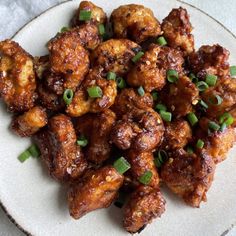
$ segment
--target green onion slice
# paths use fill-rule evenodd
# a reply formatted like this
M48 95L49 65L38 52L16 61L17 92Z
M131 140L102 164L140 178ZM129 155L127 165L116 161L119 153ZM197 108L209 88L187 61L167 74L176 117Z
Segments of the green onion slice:
M116 81L118 88L122 89L126 87L126 83L124 79L122 77L118 77L116 80Z
M187 150L186 148L187 153L192 154L194 153L194 151L192 147L191 146L187 146Z
M94 98L99 98L103 96L103 94L102 89L98 86L94 86L87 88L87 90L89 97Z
M219 117L219 123L221 124L225 123L227 127L228 126L230 125L233 124L234 120L234 119L230 113L226 112L224 114Z
M199 104L205 109L209 109L208 108L207 102L206 104L203 100L199 100Z
M146 171L143 175L139 177L139 182L145 185L148 185L150 182L152 178L152 172L150 171Z
M208 124L209 129L214 131L218 131L220 128L220 127L216 122L212 121L211 120Z
M151 92L152 97L155 102L158 98L158 92L156 91L152 91L154 92Z
M34 144L32 145L28 148L28 150L32 157L36 157L36 158L40 156L40 151L38 147Z
M170 122L172 118L172 114L169 112L165 112L167 111L160 110L160 115L164 121L169 122Z
M65 27L65 26L61 28L60 32L63 33L69 31L71 29L69 27Z
M142 86L140 86L137 90L139 95L142 96L146 95L145 94L145 92Z
M73 90L70 89L66 89L64 92L63 97L63 99L67 106L68 105L72 102L72 100L74 95Z
M123 174L131 168L130 164L129 163L124 157L120 157L119 159L115 161L113 165L116 170L121 174Z
M111 71L107 73L107 79L110 80L116 80L116 73L115 73Z
M154 158L154 162L157 168L160 168L165 161L168 160L168 156L166 152L163 150L159 150L158 153L157 157Z
M162 36L161 36L157 38L157 44L161 46L167 45L167 43L166 39Z
M220 105L223 101L224 100L220 97L222 96L216 95L212 96L214 97L209 98L209 103L216 106Z
M156 105L155 109L158 111L166 111L167 109L168 108L164 105L160 103Z
M84 147L88 145L88 140L83 136L79 137L79 139L77 141L77 145L82 146L80 147Z
M188 114L187 117L188 121L190 122L191 126L194 126L198 121L198 119L196 115L192 112Z
M28 150L27 150L23 152L18 156L18 160L22 163L26 161L26 160L30 158L31 154Z
M224 122L222 125L221 123L220 131L223 132L227 127L227 126Z
M196 147L202 149L204 146L204 141L200 139L199 138L196 144Z
M177 82L178 78L179 78L178 73L177 71L173 69L169 69L167 72L167 79L170 83L174 83Z
M99 32L100 35L104 35L106 31L105 28L104 24L99 24L98 28Z
M202 92L206 90L208 88L209 88L208 84L207 83L203 81L200 81L196 83L196 85L199 91Z
M139 52L130 60L133 60L131 61L135 63L139 61L140 59L144 54L145 53L141 51Z
M84 10L80 10L79 16L79 20L82 21L87 21L91 19L91 11Z
M189 77L191 81L195 84L198 82L198 79L195 74L191 73L190 73Z
M236 66L230 66L230 75L232 76L236 76Z
M217 76L208 74L206 77L206 80L205 80L208 85L210 86L214 86L216 84L217 80Z

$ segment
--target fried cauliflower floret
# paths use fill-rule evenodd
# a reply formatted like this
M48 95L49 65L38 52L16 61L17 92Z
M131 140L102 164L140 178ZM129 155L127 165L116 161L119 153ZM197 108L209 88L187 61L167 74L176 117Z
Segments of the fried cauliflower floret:
M1 42L0 43L0 97L3 99L7 106L9 111L16 112L21 112L26 111L33 107L36 96L35 90L36 88L35 76L33 66L33 60L31 56L15 42L10 40L6 40Z
M188 54L192 53L194 50L194 37L191 33L193 28L190 22L189 16L186 9L180 7L177 9L172 9L172 10L169 14L163 21L163 22L161 26L163 31L163 35L167 41L169 46L173 48L177 48L183 51L185 55Z
M93 114L90 113L80 117L76 121L76 131L78 136L85 136L88 140L88 144L85 150L85 155L88 160L97 164L101 164L101 163L109 158L111 153L110 135L113 124L115 123L116 117L115 113L108 109L101 113Z
M163 197L159 189L158 188L154 188L147 186L140 186L132 193L128 202L125 206L124 211L124 218L123 223L124 227L128 232L132 233L141 232L142 229L148 224L152 222L152 220L158 217L161 217L165 210L165 204L166 202Z
M103 9L97 6L91 2L89 1L81 1L79 7L76 12L76 13L73 18L71 22L72 26L74 27L79 25L84 24L84 21L81 21L79 15L80 17L80 11L82 10L91 11L91 19L88 21L94 23L98 25L101 24L105 24L107 19L106 14L103 10ZM87 20L86 22L88 22Z
M94 210L102 208L106 208L110 206L112 202L116 199L118 192L119 188L121 187L123 183L124 177L116 171L116 169L111 166L106 166L96 170L91 170L86 173L81 180L81 181L73 185L70 189L68 195L68 200L70 215L75 219L79 219L84 215Z
M146 39L160 35L161 31L160 25L158 21L154 16L152 10L143 6L143 5L130 4L121 6L113 11L111 15L111 21L113 25L114 37L119 38L128 38L138 43L145 41Z
M37 80L40 81L43 77L43 75L45 71L49 70L50 65L49 60L49 55L43 55L45 56L35 57L34 58L34 69Z
M229 75L229 65L228 61L229 57L229 51L218 44L210 46L208 45L201 46L198 51L189 55L189 66L192 72L196 74L197 77L204 80L207 74L215 75L220 77L224 77Z
M127 76L127 81L130 86L136 87L143 86L145 91L150 92L155 89L156 90L161 90L164 86L166 82L166 73L168 69L173 69L180 73L182 72L182 65L184 62L182 55L182 53L174 49L167 47L161 47L153 43L141 58L130 71Z
M62 33L57 36L48 43L48 48L50 53L49 60L50 58L51 71L57 74L62 74L65 80L63 85L65 89L71 89L75 91L77 87L82 81L87 73L89 69L89 54L87 50L81 45L81 41L79 36L76 31L69 31Z
M107 72L111 71L116 73L117 75L122 76L126 74L132 66L132 62L131 59L135 56L137 52L141 50L140 46L137 44L127 39L111 39L102 43L92 52L91 56L91 60L92 66L100 66L104 68L105 72Z
M47 123L47 116L46 112L44 108L40 106L37 106L33 108L26 112L22 115L13 118L13 119L11 123L11 127L14 132L20 136L24 137L28 137L32 135L37 132L40 128L44 127Z
M164 139L162 145L163 148L167 150L174 150L184 148L189 141L191 141L192 137L192 132L191 128L188 123L188 122L182 119L178 119L166 124L165 127Z
M153 109L149 108L143 110L134 108L133 110L128 113L124 115L122 119L117 121L111 133L111 140L119 149L126 150L130 148L137 151L151 151L155 149L160 142L162 138L164 132L164 128L162 120L158 113L156 113Z
M132 88L124 88L126 89L122 89L120 93L116 97L114 105L112 106L112 110L115 112L118 117L122 117L124 114L129 112L135 107L139 109L143 109L150 108L153 106L153 99L150 93L145 93L144 96L140 96L137 91Z
M43 130L36 134L35 138L38 145L40 149L42 159L46 165L47 168L51 176L60 181L66 181L73 180L77 178L84 172L87 167L87 163L81 151L79 146L75 145L77 140L75 131L72 124L71 120L67 115L59 114L49 119L48 126Z
M154 157L152 152L138 152L132 149L128 151L127 155L127 159L131 166L131 167L130 171L134 180L135 181L139 182L139 178L148 171L149 171L153 174L152 175L150 182L147 185L155 188L158 187L159 183L159 177L157 171L157 169L154 163Z
M177 82L168 84L165 89L161 92L161 99L164 104L167 105L168 108L177 118L182 117L193 111L193 109L192 105L193 105L197 104L199 97L199 92L197 88L193 82L186 76L180 76Z
M161 173L161 178L171 190L179 196L182 197L187 204L193 207L199 207L201 202L202 201L206 201L206 194L211 185L214 176L215 166L213 159L203 150L199 150L199 153L187 154L184 150L180 150L175 152L172 157L166 162L162 168Z

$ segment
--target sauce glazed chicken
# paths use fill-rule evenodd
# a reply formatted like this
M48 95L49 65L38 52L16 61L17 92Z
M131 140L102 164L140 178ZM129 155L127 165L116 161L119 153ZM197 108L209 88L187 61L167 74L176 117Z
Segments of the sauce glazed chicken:
M40 156L45 167L55 180L69 187L68 196L69 213L75 219L79 219L86 214L97 209L109 207L112 203L124 209L123 227L132 234L142 230L156 218L160 217L165 211L166 202L162 194L161 185L165 185L188 205L197 208L207 200L207 193L213 181L217 164L226 159L227 153L236 140L236 79L236 66L229 66L229 51L220 45L204 45L195 50L190 17L186 10L181 7L172 10L161 23L154 15L152 10L140 5L133 4L120 6L112 12L109 19L101 7L87 1L82 1L72 19L69 27L63 27L58 34L47 42L48 55L34 57L27 52L17 43L11 40L0 41L0 95L8 111L12 113L11 130L20 137L31 137L35 143L18 157L22 163L31 156Z

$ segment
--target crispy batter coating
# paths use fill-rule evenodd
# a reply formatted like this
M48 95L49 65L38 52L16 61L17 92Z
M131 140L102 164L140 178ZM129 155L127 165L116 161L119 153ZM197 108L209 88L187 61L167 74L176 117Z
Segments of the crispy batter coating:
M195 73L198 78L205 79L205 78L207 74L211 74L216 75L220 77L224 77L229 75L229 65L228 61L229 55L229 51L218 44L210 46L208 45L201 46L198 51L189 55L189 66L193 73Z
M22 115L13 118L13 119L11 123L11 127L13 131L17 134L22 137L28 137L36 133L40 128L44 127L47 123L47 114L44 108L40 106L35 106L35 107L26 112Z
M193 29L191 24L190 22L190 18L188 14L186 9L180 7L176 9L172 9L172 10L169 14L163 21L162 25L161 26L163 31L163 35L167 41L169 46L173 48L177 48L183 51L185 55L188 54L192 53L194 50L194 37L191 33L192 29Z
M158 188L154 188L147 186L141 186L135 190L131 195L129 201L125 207L124 212L124 218L123 223L124 227L128 232L133 233L140 232L147 224L152 222L152 220L156 218L161 216L164 213L165 209L165 204L166 202L163 197L159 189Z
M105 166L100 169L88 171L83 177L81 181L73 185L70 189L68 194L68 198L69 208L70 214L73 218L78 219L84 215L94 210L102 208L106 208L110 206L112 202L116 199L119 189L122 185L124 177L120 174L111 166Z
M60 34L53 39L48 43L48 47L50 54L49 60L50 58L51 71L55 73L61 74L65 77L65 81L63 85L65 89L70 89L75 90L76 88L81 82L83 80L89 69L89 54L87 50L81 45L81 40L77 32L72 30Z
M34 65L34 69L37 80L40 81L43 77L44 72L49 70L50 66L49 59L49 55L43 55L45 56L35 57L34 58L34 62L33 60Z
M132 88L125 88L127 89L122 89L120 93L116 97L114 105L112 106L112 110L115 112L118 117L122 117L122 115L131 111L134 107L137 108L142 109L151 108L153 105L153 99L150 93L145 93L144 96L140 96L137 91Z
M79 146L76 145L76 136L74 128L72 123L69 117L62 114L60 114L50 118L47 128L36 134L36 142L38 143L41 153L42 159L46 165L51 176L60 181L64 181L73 180L77 178L84 172L87 167L87 163L81 151Z
M126 74L132 66L132 64L131 60L135 55L137 52L141 50L140 46L137 44L127 39L111 39L109 40L104 42L99 45L91 54L91 60L92 66L100 66L104 68L105 72L107 72L111 71L116 73L117 75L122 76Z
M165 127L164 139L162 145L163 148L167 150L174 150L184 148L187 143L192 140L192 131L190 126L187 121L186 121L182 119L178 119L166 124Z
M26 111L33 107L36 96L35 90L36 88L35 76L33 68L33 60L31 56L15 42L10 40L7 40L0 42L0 95L6 104L9 111L16 112L21 112Z
M81 1L79 7L76 12L73 18L72 19L71 23L73 27L83 24L84 24L84 21L80 21L79 17L81 9L82 10L91 11L91 18L89 22L90 22L94 23L98 25L101 24L105 24L107 19L106 13L103 10L103 9L97 6L91 2L89 1ZM86 22L88 22L87 20Z
M123 116L123 118L117 122L112 130L111 135L111 140L119 149L126 150L130 148L137 151L152 151L157 147L161 140L164 132L164 128L162 120L158 113L156 113L153 109L149 108L143 110L134 108L133 110Z
M127 75L127 81L130 86L138 87L142 85L146 92L150 92L155 89L156 90L161 90L164 86L166 82L166 73L168 69L173 69L180 73L182 72L182 65L184 62L181 52L171 48L167 47L161 47L152 43L149 48L145 53L143 57L139 60Z
M138 152L134 150L130 149L127 154L127 159L131 166L131 167L130 171L134 180L138 182L140 177L146 172L149 171L151 171L152 175L151 181L147 185L152 187L154 188L158 187L159 183L159 178L158 174L157 169L154 163L154 157L152 152Z
M187 153L183 150L176 151L173 155L173 158L171 158L166 162L162 168L161 173L161 178L173 192L182 197L187 204L193 207L199 207L201 202L202 201L206 201L206 193L210 187L214 177L215 165L213 159L201 148L198 153L190 154Z
M90 113L80 117L76 121L76 131L78 136L83 135L88 139L88 145L85 150L85 155L88 160L97 164L101 164L101 163L109 158L111 153L110 135L113 124L115 123L116 117L115 113L108 109L101 113L93 114Z
M193 82L186 76L180 76L177 82L175 83L169 83L161 92L161 99L165 105L167 105L168 108L177 118L182 117L193 111L193 109L192 105L193 105L197 104L199 97L199 92L197 88Z
M113 11L111 15L111 21L113 25L114 37L119 38L128 38L138 43L145 41L146 39L160 35L161 31L160 25L158 21L155 17L151 9L147 8L142 5L132 4L127 5L123 5Z

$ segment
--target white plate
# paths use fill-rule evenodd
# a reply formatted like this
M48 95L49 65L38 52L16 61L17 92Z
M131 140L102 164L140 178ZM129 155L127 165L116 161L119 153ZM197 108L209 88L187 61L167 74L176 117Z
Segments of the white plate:
M1 104L0 111L0 152L1 156L0 167L0 200L8 212L23 229L31 234L38 236L65 235L72 236L76 235L91 236L114 236L129 235L122 229L122 213L119 208L112 207L91 213L76 221L71 218L68 213L66 199L66 191L46 174L39 160L31 159L22 164L17 161L17 155L29 145L29 140L16 137L8 130L10 115L6 113L5 107ZM200 209L195 209L187 206L179 199L168 191L164 189L164 194L167 201L166 213L147 227L140 235L147 236L155 235L174 236L217 236L222 234L232 227L236 222L236 160L234 156L235 148L230 151L226 161L218 165L213 185L208 194L208 202L202 204ZM197 48L203 44L219 43L231 51L230 62L236 64L236 40L233 35L213 19L197 9L174 0L122 0L114 1L94 0L95 3L102 7L109 15L112 10L120 5L131 3L143 4L153 10L160 21L167 15L172 8L182 6L187 9L191 17L191 21L194 27L194 34ZM57 6L49 10L28 24L15 35L14 39L33 55L42 55L46 53L45 43L59 31L63 26L67 25L80 1L71 1Z

